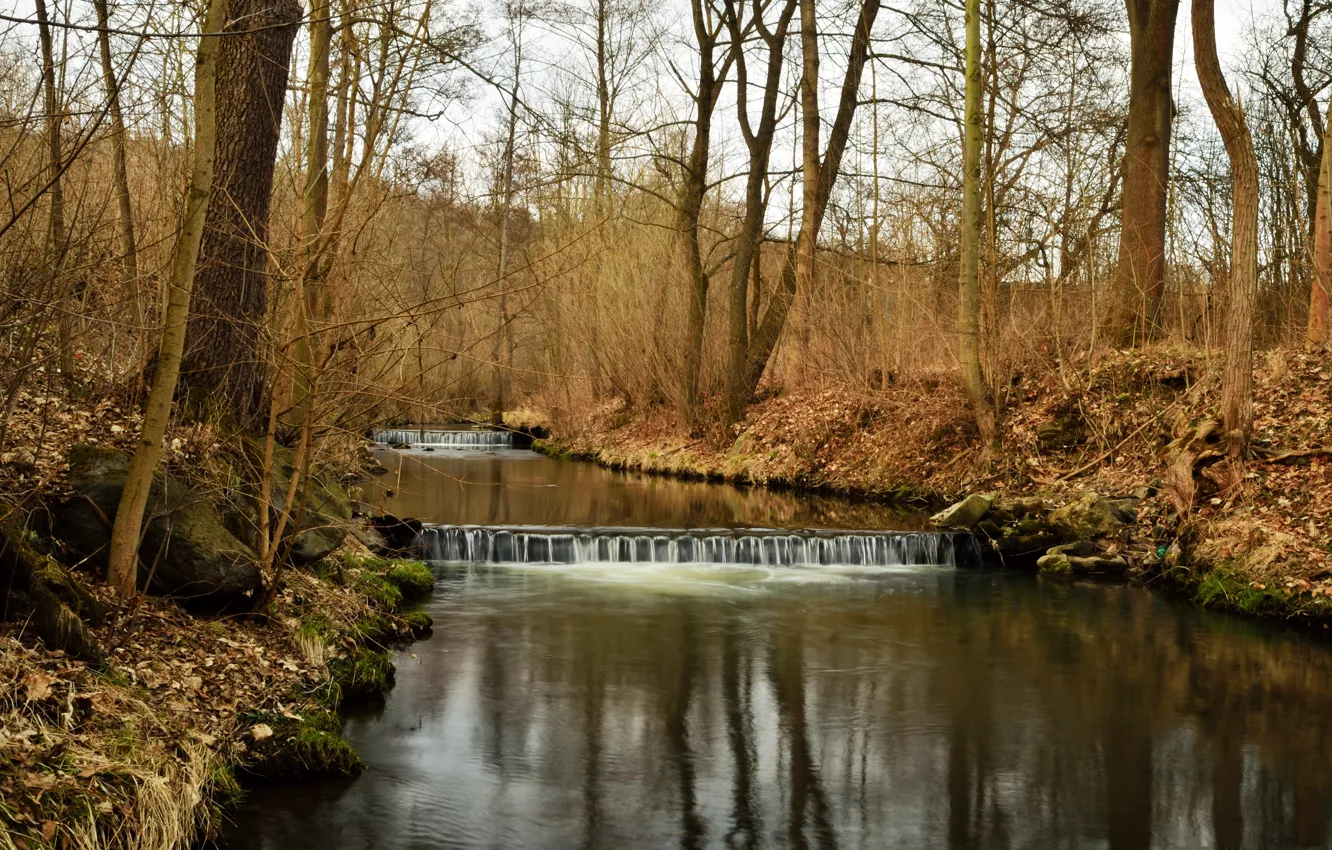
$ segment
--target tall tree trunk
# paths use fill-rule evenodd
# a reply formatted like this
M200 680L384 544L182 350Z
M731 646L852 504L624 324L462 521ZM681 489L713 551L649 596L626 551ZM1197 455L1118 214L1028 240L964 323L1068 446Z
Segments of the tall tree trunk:
M610 11L609 0L596 0L596 49L598 122L597 133L597 166L595 190L597 204L604 214L605 205L609 202L611 175L611 148L610 127L612 108L611 98L608 37Z
M802 100L804 181L801 225L795 246L787 255L777 287L749 344L744 377L744 403L751 401L784 328L791 307L800 288L810 291L814 277L818 236L847 144L855 112L859 104L859 89L865 63L868 59L871 33L880 5L880 0L862 0L849 52L836 114L830 132L827 148L820 157L818 131L820 116L817 91L818 57L816 34L806 37L805 30L813 30L817 23L813 0L802 0L802 51L806 68L801 85Z
M62 172L64 168L61 138L63 116L57 89L53 42L44 0L35 0L42 64L45 128L48 162L48 179L50 199L47 242L48 262L48 295L58 306L57 326L59 362L62 379L71 385L74 378L73 325L73 299L63 272L64 258L67 248L63 197Z
M497 273L498 298L497 323L492 349L493 395L490 413L491 425L502 426L505 406L507 371L502 361L506 335L510 332L507 299L508 256L511 229L513 166L515 154L518 102L522 55L519 47L514 54L514 79L508 107L507 133L501 168L501 193L499 215L499 255Z
M691 0L694 31L699 53L699 79L696 97L695 131L687 167L683 177L678 208L677 229L683 238L684 260L690 284L687 324L688 335L684 379L686 420L692 426L697 423L700 404L700 376L709 284L709 277L703 265L699 234L699 220L707 187L712 119L721 86L714 65L714 54L718 33L709 27L703 8L703 0Z
M1165 277L1166 224L1169 171L1169 149L1173 112L1171 89L1174 32L1179 0L1127 0L1131 54L1130 93L1124 166L1124 183L1119 256L1114 279L1110 336L1117 345L1132 345L1150 338L1158 333Z
M195 130L194 159L180 232L173 252L168 283L169 292L160 347L141 430L115 518L107 568L107 582L125 599L134 595L136 589L138 553L142 521L170 414L183 352L196 267L213 180L217 143L217 112L216 63L222 40L211 35L221 32L226 15L227 0L210 0L197 52L194 103Z
M99 29L98 38L104 86L106 90L111 128L113 178L118 209L121 250L121 267L125 285L132 288L135 321L140 342L140 371L146 366L148 330L138 278L137 247L127 166L126 133L121 106L119 83L115 75L110 47L108 0L94 0Z
M963 203L960 240L959 319L959 362L963 384L976 420L982 447L981 462L988 465L999 441L993 405L981 365L979 252L981 233L981 151L983 140L982 83L979 0L967 0L965 22L966 32L963 176Z
M1327 346L1329 339L1329 302L1332 295L1332 108L1329 107L1327 124L1322 149L1322 163L1318 183L1318 192L1314 225L1313 253L1314 258L1307 331L1307 343L1313 347Z
M268 214L291 52L302 10L296 0L231 0L226 31L216 59L217 125L216 184L210 200L199 265L196 296L190 318L181 377L184 400L191 415L200 418L219 416L240 427L254 427L263 417L266 371L263 334L268 306Z
M1252 370L1255 303L1257 292L1258 166L1253 144L1244 113L1229 92L1217 55L1215 41L1214 0L1192 0L1192 19L1195 61L1200 85L1229 157L1232 174L1232 207L1231 272L1225 341L1226 357L1221 406L1229 458L1236 463L1241 461L1252 432L1253 414Z
M727 343L727 372L725 420L729 425L740 421L752 396L748 381L749 350L748 317L749 280L754 254L761 244L766 205L765 185L777 118L777 104L782 81L783 54L790 24L796 9L796 0L785 0L774 28L770 28L761 20L763 6L756 6L755 18L750 22L765 43L767 51L763 96L757 129L750 124L748 109L749 87L744 51L735 47L737 70L737 108L742 133L749 151L749 168L746 180L745 209L732 261ZM725 0L725 16L733 44L742 45L747 27L742 27L735 0Z
M310 314L317 319L326 320L331 312L331 301L324 289L321 277L320 249L323 242L323 229L328 207L329 186L328 141L329 122L328 93L332 28L330 0L312 0L310 8L310 55L308 59L308 85L306 168L302 208L302 244L303 256L301 266Z

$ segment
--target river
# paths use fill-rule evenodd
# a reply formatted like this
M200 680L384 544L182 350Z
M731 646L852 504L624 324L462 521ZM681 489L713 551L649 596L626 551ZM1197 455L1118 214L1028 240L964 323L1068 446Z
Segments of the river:
M1326 847L1332 834L1332 652L1325 637L1209 614L1139 587L1050 583L1022 574L972 568L961 544L921 532L919 518L841 500L650 478L493 446L383 453L388 470L372 498L382 509L446 526L433 531L438 585L425 609L435 618L435 636L397 654L397 685L381 708L347 717L344 733L369 766L357 780L263 787L250 795L223 841L228 850L370 848L1069 848Z

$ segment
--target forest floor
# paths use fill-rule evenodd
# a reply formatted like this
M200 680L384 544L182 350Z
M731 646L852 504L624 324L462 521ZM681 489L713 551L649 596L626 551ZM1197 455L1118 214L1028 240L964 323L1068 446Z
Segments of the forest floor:
M0 849L193 847L219 830L226 807L241 797L241 780L355 775L361 763L342 737L337 711L344 702L380 699L392 684L393 671L388 650L428 631L428 617L402 611L405 602L430 592L434 578L422 564L377 559L352 535L339 551L310 568L285 570L274 602L265 616L192 613L169 600L145 596L126 602L116 599L97 572L77 567L74 574L109 613L89 630L108 662L92 665L44 645L25 622L0 622ZM9 527L24 528L28 544L60 554L44 535L52 506L67 496L65 452L77 442L128 449L139 424L131 406L105 401L89 405L57 390L19 396L0 450L0 513ZM176 430L167 438L167 466L201 474L222 443L206 428Z
M1275 350L1260 355L1255 377L1255 446L1265 458L1250 461L1243 484L1223 494L1206 494L1181 523L1161 490L1168 446L1214 412L1219 394L1220 355L1163 347L1131 352L1112 352L1084 369L1049 367L1017 374L1003 392L1002 459L985 474L976 473L977 435L955 375L903 380L882 390L823 389L767 394L732 432L690 436L675 409L628 410L612 403L580 420L548 423L546 450L645 472L838 493L933 508L976 491L1004 497L1039 496L1051 503L1065 502L1084 489L1119 496L1147 486L1156 492L1141 504L1134 534L1162 553L1186 528L1187 564L1166 572L1159 563L1138 565L1146 579L1182 588L1206 605L1261 615L1302 619L1324 625L1332 616L1332 416L1332 359L1299 351ZM519 416L529 425L542 419L538 411Z

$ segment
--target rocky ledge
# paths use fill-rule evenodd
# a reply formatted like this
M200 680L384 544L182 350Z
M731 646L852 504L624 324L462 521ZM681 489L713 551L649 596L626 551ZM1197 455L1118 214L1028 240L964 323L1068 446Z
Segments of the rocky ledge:
M1160 560L1154 546L1134 539L1139 503L1154 492L1146 487L1127 495L1105 495L1087 489L1062 506L1052 506L1039 497L1013 499L1007 503L989 494L973 494L931 517L935 527L970 531L987 540L994 558L1003 564L1036 568L1043 575L1064 578L1088 576L1125 579L1135 577Z

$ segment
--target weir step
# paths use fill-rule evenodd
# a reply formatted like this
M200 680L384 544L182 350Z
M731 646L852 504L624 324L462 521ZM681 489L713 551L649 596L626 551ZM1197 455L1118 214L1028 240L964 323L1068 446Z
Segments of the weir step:
M685 529L445 526L426 525L418 535L421 557L435 562L513 564L648 563L700 563L770 566L972 566L981 563L980 547L973 535L963 532L796 531L761 529Z

